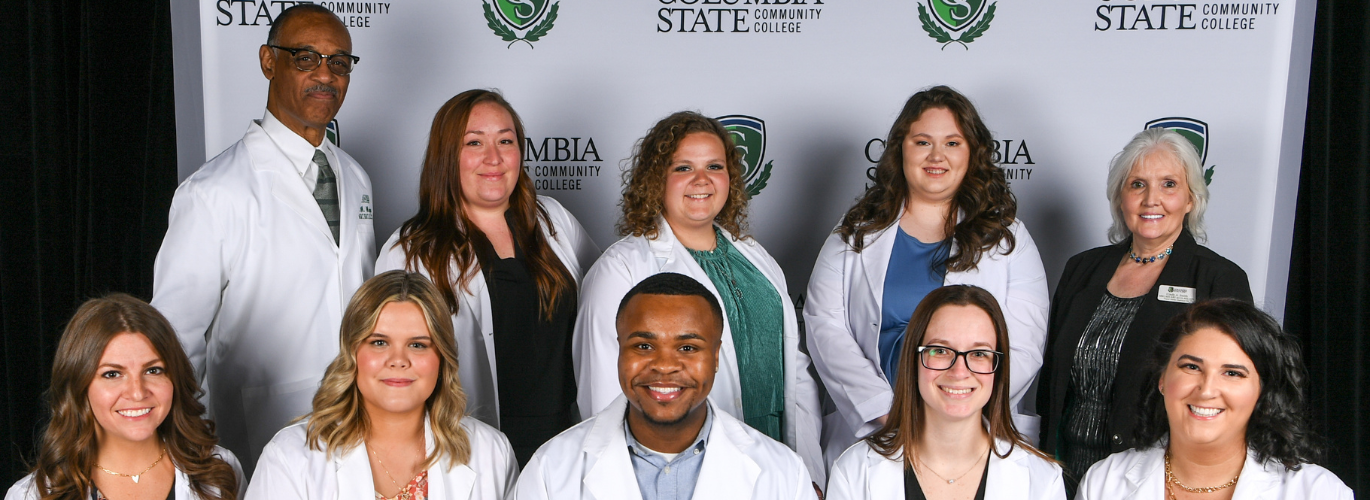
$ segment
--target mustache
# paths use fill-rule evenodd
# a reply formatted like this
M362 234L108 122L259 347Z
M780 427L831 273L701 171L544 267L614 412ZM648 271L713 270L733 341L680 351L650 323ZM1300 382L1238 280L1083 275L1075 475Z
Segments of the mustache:
M335 87L325 84L320 84L305 89L304 92L306 93L321 92L326 92L331 94L337 96L339 92Z

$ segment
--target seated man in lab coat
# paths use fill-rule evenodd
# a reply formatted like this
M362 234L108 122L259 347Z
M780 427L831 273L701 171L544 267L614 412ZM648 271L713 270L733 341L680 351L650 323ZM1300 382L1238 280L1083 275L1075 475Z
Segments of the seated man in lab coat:
M153 304L172 324L204 388L209 416L216 421L220 444L234 452L250 472L264 446L288 421L311 411L311 400L328 363L337 355L341 316L355 290L372 274L375 252L370 179L354 159L326 138L326 128L342 105L355 62L349 33L335 14L317 5L300 4L285 10L274 21L265 44L259 48L260 70L270 82L264 117L249 124L245 136L187 178L176 191L169 216L169 226L155 263Z
M722 309L711 292L695 279L677 273L660 273L634 285L619 305L616 322L619 343L618 374L623 394L600 413L548 441L532 457L521 474L516 489L517 499L596 499L665 500L712 499L816 499L815 488L801 459L792 450L723 412L713 410L707 400L717 370L723 323Z

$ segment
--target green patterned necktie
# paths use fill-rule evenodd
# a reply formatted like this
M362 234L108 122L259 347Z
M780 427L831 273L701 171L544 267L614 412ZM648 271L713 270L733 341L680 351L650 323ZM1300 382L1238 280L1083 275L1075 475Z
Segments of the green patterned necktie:
M336 246L338 244L340 223L339 218L340 212L335 172L331 169L324 151L316 149L313 159L319 170L313 196L316 200L330 228Z

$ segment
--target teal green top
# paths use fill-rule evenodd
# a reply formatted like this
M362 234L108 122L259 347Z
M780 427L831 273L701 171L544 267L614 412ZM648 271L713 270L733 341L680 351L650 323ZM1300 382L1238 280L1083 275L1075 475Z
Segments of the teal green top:
M739 252L722 232L715 228L717 244L713 251L699 251L688 249L690 254L703 269L721 296L721 304L727 316L736 353L741 388L743 420L752 427L778 441L784 442L784 328L783 301L773 285L743 254Z

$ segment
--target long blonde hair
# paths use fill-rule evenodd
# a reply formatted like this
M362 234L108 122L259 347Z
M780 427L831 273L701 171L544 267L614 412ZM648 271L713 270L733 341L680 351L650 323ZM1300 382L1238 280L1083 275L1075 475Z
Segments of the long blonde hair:
M357 350L371 333L384 306L393 302L406 302L419 305L440 360L438 381L425 406L434 441L434 453L426 458L420 468L427 469L446 458L446 469L469 462L471 452L468 435L460 423L465 414L466 398L459 379L457 349L450 317L451 312L441 294L431 282L420 274L394 270L377 275L363 284L352 298L343 316L338 355L328 367L313 400L313 411L308 417L306 442L312 450L326 451L329 455L343 453L362 443L369 430L369 421L357 383Z

